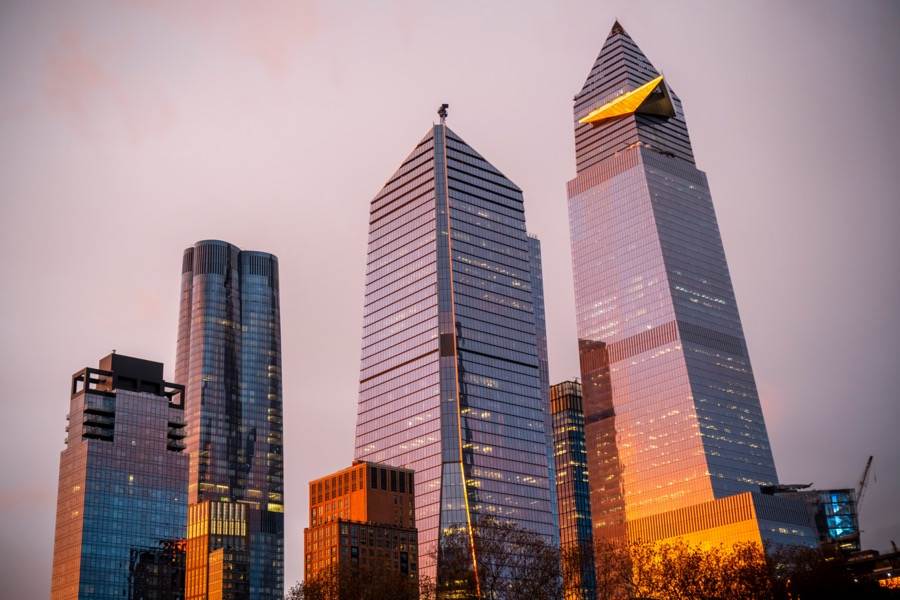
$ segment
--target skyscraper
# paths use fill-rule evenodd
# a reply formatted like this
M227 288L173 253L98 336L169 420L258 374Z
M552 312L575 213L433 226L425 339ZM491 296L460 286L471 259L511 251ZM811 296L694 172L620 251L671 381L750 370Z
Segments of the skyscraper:
M414 469L416 485L416 521L419 532L420 575L436 576L434 559L440 535L457 530L471 531L481 518L489 516L511 521L552 541L555 536L549 490L545 424L546 408L542 384L522 191L444 124L432 126L371 203L356 446L356 459Z
M596 582L594 562L593 524L591 518L590 495L581 384L577 380L558 383L550 388L557 487L560 527L560 548L563 560L564 597L568 600L596 600Z
M759 486L777 482L775 467L706 177L696 166L680 100L622 27L615 23L574 103L577 177L568 184L570 226L593 516L596 535L665 538L703 530L697 539L712 540L760 539L797 540L811 535L795 504L780 504L758 495Z
M163 364L112 353L99 361L99 368L85 368L72 376L71 401L65 449L61 453L51 592L52 600L146 598L181 600L184 587L184 550L181 540L185 533L187 503L187 456L184 451L183 387L163 381Z
M217 515L239 516L246 531L246 555L234 536L214 537L201 544L197 539L188 548L188 564L196 566L188 572L188 588L205 594L209 557L223 543L230 551L214 556L217 561L233 556L250 565L223 565L223 573L248 573L250 597L264 599L283 598L283 453L281 355L278 266L277 257L264 252L244 251L223 241L201 241L184 251L175 378L186 386L187 447L189 454L189 503L214 503L203 509L192 509L190 515L209 520ZM206 548L207 556L191 556L192 548ZM216 507L215 503L240 503L242 508ZM202 523L191 523L195 531L204 531Z

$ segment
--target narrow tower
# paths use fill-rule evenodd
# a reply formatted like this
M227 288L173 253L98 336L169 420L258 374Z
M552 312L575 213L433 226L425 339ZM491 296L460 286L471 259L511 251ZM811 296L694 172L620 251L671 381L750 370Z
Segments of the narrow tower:
M264 252L244 251L224 241L204 240L184 251L175 379L186 386L187 447L189 454L189 494L191 526L188 548L187 598L205 597L210 579L210 558L224 574L246 572L246 577L235 576L254 599L283 599L283 446L279 286L277 257ZM241 535L216 536L214 523L241 523L230 530ZM235 564L219 564L233 557ZM213 552L221 547L226 551L213 556Z
M445 125L446 107L441 107L441 123L433 126L371 202L356 446L356 458L415 470L416 520L419 531L420 574L433 578L440 574L434 561L441 536L459 529L470 533L481 517L491 517L516 524L551 541L556 537L550 502L548 455L546 448L546 392L543 388L522 191Z
M560 544L565 600L596 600L596 585L593 534L590 504L590 493L582 400L582 386L578 380L561 382L552 386L550 390L553 431L553 447L556 466L556 479L560 528Z
M569 212L593 519L597 538L622 536L658 539L697 533L697 540L735 541L769 535L772 529L756 519L762 505L771 501L758 495L759 487L778 480L706 176L696 167L681 102L663 78L617 21L610 32L574 104L577 177L568 184ZM776 541L793 541L806 535L787 507L772 520L793 524L769 536Z

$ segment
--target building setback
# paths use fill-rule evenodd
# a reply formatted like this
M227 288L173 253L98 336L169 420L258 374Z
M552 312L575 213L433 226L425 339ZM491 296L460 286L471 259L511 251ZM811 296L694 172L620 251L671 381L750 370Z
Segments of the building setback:
M553 434L553 445L556 467L556 482L560 528L560 549L563 562L564 596L567 600L596 600L596 580L594 562L593 530L590 506L590 495L581 384L578 380L561 382L550 387L550 394Z
M660 540L674 536L705 542L750 540L808 544L814 535L796 502L759 494L759 487L777 482L774 462L706 177L696 166L680 100L622 27L616 22L574 103L577 177L568 184L570 229L595 539L626 536Z
M189 454L189 501L192 506L207 503L206 508L191 509L189 517L202 520L188 523L194 533L206 530L207 541L201 542L194 537L188 544L188 598L204 595L211 579L225 573L237 590L243 585L235 580L245 573L250 598L282 600L284 587L283 454L281 358L278 258L265 252L245 251L225 242L207 239L185 250L183 258L181 296L175 378L186 386L185 403L188 428L187 447ZM246 536L220 535L208 524L216 522L218 518L239 519ZM211 565L220 570L218 575L210 572ZM219 547L227 551L213 556ZM191 555L202 548L203 556ZM221 506L230 503L240 507Z
M522 191L442 122L432 127L371 202L356 446L356 459L414 469L421 573L431 579L440 574L434 559L440 535L456 530L471 532L483 516L507 520L552 541L556 536L550 497L546 419L546 393L543 389Z
M789 497L803 502L816 528L820 547L827 555L850 554L861 551L857 490L851 488L831 489L811 489L811 484L803 485L784 485L768 486L761 488L764 494Z
M369 570L392 569L401 575L416 579L418 575L418 544L415 517L414 473L410 470L391 467L386 465L356 461L352 466L309 483L309 527L304 529L305 567L305 580L310 581L326 573L341 573L350 570Z
M146 598L181 600L184 587L184 535L187 505L187 456L184 450L183 387L163 381L163 364L112 353L99 361L99 368L85 368L72 376L71 400L65 449L61 452L51 591L52 600Z

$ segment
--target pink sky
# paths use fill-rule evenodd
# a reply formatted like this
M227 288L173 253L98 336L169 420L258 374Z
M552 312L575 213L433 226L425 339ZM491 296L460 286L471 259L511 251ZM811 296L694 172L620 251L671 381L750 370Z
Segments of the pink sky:
M634 1L545 3L497 2L296 3L135 2L5 2L0 9L0 266L4 430L0 440L0 577L10 598L40 598L48 595L59 453L63 446L69 376L111 350L163 361L172 377L182 249L199 239L218 238L280 256L285 378L288 584L301 577L301 531L306 522L306 481L349 464L353 449L368 202L430 125L440 102L450 102L450 126L525 190L529 228L543 239L552 380L578 375L564 182L575 175L570 105L616 16L683 99L698 165L708 173L781 480L829 486L854 486L870 453L877 473L863 508L864 544L882 549L900 538L897 356L900 337L899 192L900 9L895 2L663 3Z

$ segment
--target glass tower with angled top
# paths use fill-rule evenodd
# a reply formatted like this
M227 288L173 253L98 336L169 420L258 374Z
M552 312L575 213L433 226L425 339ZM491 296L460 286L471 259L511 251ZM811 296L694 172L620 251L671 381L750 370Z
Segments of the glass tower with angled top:
M542 374L522 191L443 123L443 118L424 137L371 202L356 445L356 459L414 469L421 575L433 578L439 574L434 558L441 535L460 530L469 531L485 516L512 522L544 537L549 542L555 539L545 424L548 413Z
M663 77L617 21L610 32L582 88L574 100L577 177L568 183L569 212L593 520L598 539L621 536L661 539L696 534L695 540L745 540L804 541L810 530L794 504L782 505L758 494L759 486L777 482L777 475L706 175L696 167L681 102Z

